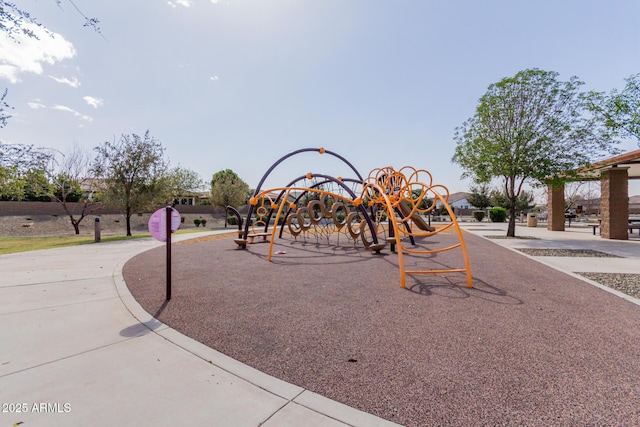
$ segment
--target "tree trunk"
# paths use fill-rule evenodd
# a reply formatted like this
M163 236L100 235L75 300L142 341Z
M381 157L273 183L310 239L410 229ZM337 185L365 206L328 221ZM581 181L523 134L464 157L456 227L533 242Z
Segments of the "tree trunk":
M520 190L515 191L515 186L516 176L511 176L505 180L505 192L507 196L509 202L509 206L508 213L509 221L507 233L507 237L515 237L516 215L516 204L517 200Z
M515 237L516 217L514 208L510 208L508 212L509 212L509 220L507 233L507 237Z
M126 236L132 236L131 231L131 209L132 208L128 207L126 209Z
M509 223L508 224L507 237L515 237L516 217L516 197L510 197L509 200L508 219Z
M75 234L78 235L80 234L79 227L79 221L76 221L73 214L70 211L67 205L66 200L60 200L56 198L55 200L59 203L60 203L71 222L74 228Z

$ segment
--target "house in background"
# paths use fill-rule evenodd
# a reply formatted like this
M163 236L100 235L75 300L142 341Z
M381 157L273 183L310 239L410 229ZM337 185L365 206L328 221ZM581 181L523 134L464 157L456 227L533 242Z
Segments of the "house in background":
M449 195L448 203L455 212L455 208L459 209L468 210L472 210L477 208L470 204L467 200L471 193L463 192L457 192ZM436 207L439 209L443 207L443 205L439 200L436 204Z
M595 214L600 215L600 208L601 198L596 198L594 199L581 199L576 201L576 213L583 213L588 215ZM640 195L637 195L629 197L629 214L640 214Z
M600 205L601 201L600 198L595 198L591 199L580 199L576 201L574 206L576 213L589 215L596 214L596 215L600 214Z

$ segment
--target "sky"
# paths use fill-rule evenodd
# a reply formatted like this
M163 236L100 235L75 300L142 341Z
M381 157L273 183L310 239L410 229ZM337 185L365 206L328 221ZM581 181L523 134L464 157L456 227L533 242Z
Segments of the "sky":
M640 72L640 2L636 0L541 0L537 1L467 0L168 0L61 1L61 7L53 0L16 0L18 6L28 11L56 35L13 42L0 33L0 89L6 86L13 116L0 132L2 142L28 144L69 152L74 143L88 150L126 134L143 135L147 129L163 146L171 164L195 170L207 183L218 170L232 169L253 189L275 161L297 149L322 147L346 158L365 176L374 168L411 166L431 172L434 182L448 187L451 192L468 191L472 183L461 178L462 170L451 161L455 148L454 129L473 116L479 100L490 85L530 67L557 72L563 82L576 75L584 82L583 90L607 91L624 88L624 79ZM284 160L269 176L262 189L283 186L307 172L353 177L348 167L331 156L307 153ZM101 34L83 26L84 19L74 5L86 16L100 20ZM620 147L624 152L639 148L637 141L625 141ZM630 181L629 195L640 194L640 181Z

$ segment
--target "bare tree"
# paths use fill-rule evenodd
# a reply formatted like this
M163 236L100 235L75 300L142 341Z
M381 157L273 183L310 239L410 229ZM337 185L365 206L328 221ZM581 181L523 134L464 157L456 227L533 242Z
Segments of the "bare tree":
M49 194L52 200L60 204L69 218L74 228L75 234L80 234L79 226L82 220L96 209L98 205L91 193L84 198L83 189L88 190L90 186L94 181L90 174L90 159L87 153L78 145L75 143L68 153L64 155L58 166L50 168L49 174L50 178ZM82 199L81 211L77 213L77 202Z
M7 110L9 110L13 109L5 100L8 91L6 88L3 93L0 97L0 128L4 128L7 124L8 119L12 117L8 112Z
M585 183L582 180L577 182L569 182L565 184L564 193L565 191L565 209L576 209L577 203L581 197L581 191Z
M600 185L599 181L587 181L581 193L581 196L583 204L583 210L588 214L595 210L595 211L599 212L600 200L601 195L600 190Z

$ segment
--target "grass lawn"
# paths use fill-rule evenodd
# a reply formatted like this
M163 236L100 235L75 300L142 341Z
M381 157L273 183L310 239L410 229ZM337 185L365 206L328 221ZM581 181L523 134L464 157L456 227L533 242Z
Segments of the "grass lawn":
M94 244L94 236L90 235L71 235L69 236L35 237L0 237L0 255L36 250L87 244ZM101 241L105 242L136 239L139 238L150 237L150 233L141 233L129 237L122 235L105 235L101 236ZM174 234L183 234L203 231L195 229L193 230L189 229L187 230L179 230Z

